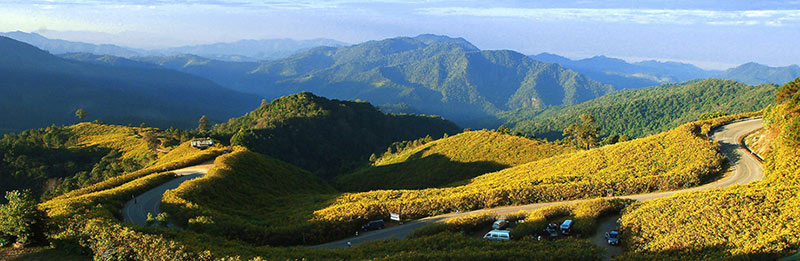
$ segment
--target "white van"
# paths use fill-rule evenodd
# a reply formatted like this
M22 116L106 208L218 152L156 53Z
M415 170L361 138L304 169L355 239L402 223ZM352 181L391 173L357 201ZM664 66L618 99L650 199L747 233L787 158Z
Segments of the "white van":
M484 239L495 240L511 240L512 238L509 230L491 230L483 237Z

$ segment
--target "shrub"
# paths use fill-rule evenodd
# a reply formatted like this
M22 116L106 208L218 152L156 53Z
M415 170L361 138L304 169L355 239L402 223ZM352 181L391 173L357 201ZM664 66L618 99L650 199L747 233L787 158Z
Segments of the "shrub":
M36 242L38 238L41 242L46 223L44 215L37 207L36 202L29 191L8 191L5 196L8 203L0 206L0 234L6 234L16 239L16 243L24 246Z

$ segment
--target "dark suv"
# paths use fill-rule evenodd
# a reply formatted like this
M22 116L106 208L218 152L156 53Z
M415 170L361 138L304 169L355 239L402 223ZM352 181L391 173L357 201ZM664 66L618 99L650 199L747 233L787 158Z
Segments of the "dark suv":
M374 220L362 226L362 230L367 231L374 230L383 229L385 225L383 220Z

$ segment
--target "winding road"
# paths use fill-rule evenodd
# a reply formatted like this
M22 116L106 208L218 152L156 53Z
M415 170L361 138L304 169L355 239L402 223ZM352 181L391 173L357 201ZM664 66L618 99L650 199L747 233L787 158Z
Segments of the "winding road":
M762 127L762 119L752 119L743 121L730 123L716 128L710 138L719 142L721 152L730 162L730 171L720 180L700 186L681 190L622 196L615 197L642 201L670 196L677 193L722 188L737 184L746 184L763 178L763 171L759 162L752 157L749 152L740 146L739 142L743 136L757 129ZM590 199L539 203L525 205L500 207L457 213L452 213L429 217L406 223L401 225L364 233L358 236L309 247L313 249L321 249L346 247L348 241L355 245L370 241L392 239L403 239L416 229L427 225L445 221L452 218L491 211L498 215L503 216L523 210L531 210L561 204L567 204L590 200ZM602 238L605 232L599 233L601 238L592 240L609 249L606 253L606 258L621 253L621 248L608 246ZM612 217L600 220L598 228L606 231L616 228L617 219Z
M213 165L212 161L172 171L181 177L174 179L148 191L127 202L124 206L122 210L123 221L132 223L143 226L146 225L147 215L149 212L155 217L160 211L159 207L164 193L168 190L176 188L185 181L190 180L205 175Z
M722 188L737 184L746 184L763 178L763 171L759 162L752 157L749 152L740 146L739 142L743 136L761 127L762 123L761 119L751 119L744 121L730 123L717 128L711 138L720 143L720 151L730 162L730 171L720 180L700 186L682 190L622 196L615 198L624 198L642 201L670 196L677 193ZM355 245L370 241L392 239L403 239L416 229L427 225L445 221L452 218L462 216L491 211L498 215L503 216L523 210L527 211L560 204L566 204L586 201L591 199L549 202L515 206L508 206L457 213L452 213L429 217L417 220L401 225L364 233L358 236L309 247L313 249L322 249L346 247L348 241ZM176 188L183 182L205 175L212 166L214 162L208 162L202 164L172 171L182 176L148 191L125 204L122 211L124 221L145 226L148 212L155 216L159 211L159 206L163 195L167 190ZM608 246L603 239L604 232L618 227L617 221L619 216L601 219L598 223L598 230L591 240L597 244L607 248L605 259L622 253L620 248Z

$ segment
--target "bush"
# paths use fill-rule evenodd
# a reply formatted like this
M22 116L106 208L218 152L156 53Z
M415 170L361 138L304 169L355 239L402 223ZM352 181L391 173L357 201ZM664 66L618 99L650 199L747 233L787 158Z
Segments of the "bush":
M5 197L8 203L0 206L0 234L6 234L16 239L16 243L25 246L34 243L38 240L43 242L43 236L45 221L44 213L38 209L35 201L29 191L8 191Z

